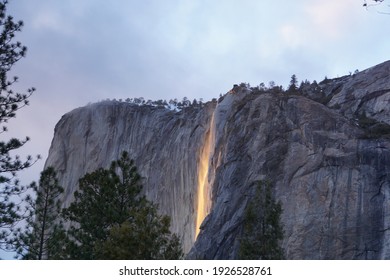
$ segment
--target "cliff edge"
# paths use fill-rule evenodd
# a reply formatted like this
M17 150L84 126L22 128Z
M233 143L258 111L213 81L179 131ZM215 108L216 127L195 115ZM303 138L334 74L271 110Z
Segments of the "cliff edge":
M217 101L200 106L184 108L179 112L152 106L139 106L123 102L103 102L76 109L62 117L56 127L46 166L54 166L58 172L60 184L66 189L63 199L64 208L72 201L78 179L87 172L106 166L126 149L134 160L143 178L144 191L148 198L158 203L161 212L172 217L172 230L182 238L187 258L200 259L237 259L244 210L254 193L254 182L265 179L272 182L275 198L281 201L283 209L282 219L285 235L283 245L287 259L390 259L390 62L386 62L356 74L335 79L328 79L318 84L303 84L298 93L279 92L239 86ZM211 141L206 163L208 188L203 196L212 205L197 237L195 227L198 213L199 173L204 167L201 163L207 141Z

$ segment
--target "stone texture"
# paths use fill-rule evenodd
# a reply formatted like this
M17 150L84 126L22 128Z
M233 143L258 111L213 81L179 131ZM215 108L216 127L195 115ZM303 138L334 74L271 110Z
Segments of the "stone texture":
M275 196L282 202L283 209L282 221L286 235L283 244L288 259L366 259L389 258L388 236L389 200L388 192L390 185L390 145L388 139L365 140L359 138L363 131L341 115L323 105L301 96L289 96L270 94L264 94L257 96L242 92L223 100L216 108L216 115L224 119L224 124L217 129L217 141L214 161L216 172L215 182L213 188L213 208L188 258L228 259L237 257L242 220L245 208L254 191L255 181L267 179L273 183ZM225 110L225 102L229 102L229 110Z
M331 83L333 86L332 98L329 103L329 107L340 107L339 112L351 119L364 112L370 117L378 121L390 124L390 112L389 108L390 98L390 62L388 61L373 67L372 67L356 74L344 77L335 82Z
M164 109L113 102L100 103L77 109L65 115L57 125L46 166L54 166L59 172L60 182L67 189L62 204L67 206L71 201L80 176L101 166L106 166L119 155L122 150L128 150L135 160L144 181L145 192L149 198L158 203L162 212L172 217L172 228L184 241L187 258L224 259L236 259L244 211L254 192L255 181L266 179L273 183L275 197L282 202L283 212L282 217L285 233L283 244L288 259L390 259L390 145L389 136L386 131L367 138L367 130L359 123L359 116L364 113L375 121L384 125L389 124L390 61L354 75L331 80L319 84L319 88L300 95L268 93L258 94L247 88L236 88L217 102L209 102L202 108L187 108L179 113ZM210 161L209 180L212 184L212 210L202 224L200 233L194 245L198 162L203 143L210 128L210 121L214 113L215 141Z
M46 166L54 166L58 172L59 182L65 189L65 194L63 198L63 207L67 207L73 199L73 193L78 187L78 179L88 172L92 172L100 167L108 167L112 161L118 159L122 151L127 150L134 160L143 180L144 191L149 199L159 204L162 213L169 215L172 219L172 231L176 232L182 239L186 252L190 249L194 241L195 202L197 178L197 166L199 153L215 104L209 104L201 110L193 108L187 108L179 113L167 109L148 106L137 106L132 104L117 102L103 102L76 109L62 117L56 127Z

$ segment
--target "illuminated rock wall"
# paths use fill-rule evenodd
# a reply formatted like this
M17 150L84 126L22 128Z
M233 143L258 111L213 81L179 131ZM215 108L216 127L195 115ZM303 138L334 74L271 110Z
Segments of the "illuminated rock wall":
M242 222L246 206L253 196L256 180L272 181L275 198L281 201L283 210L282 218L285 234L283 245L287 259L390 259L390 253L390 100L390 63L388 62L353 75L326 81L317 85L304 86L300 94L261 92L245 87L237 87L217 102L210 102L202 107L188 107L177 113L166 109L115 102L103 102L77 109L65 115L57 125L46 166L53 166L58 170L60 182L66 191L62 201L65 207L72 201L79 177L100 167L106 167L125 150L131 153L143 178L144 189L148 198L159 204L161 212L172 217L172 230L182 238L187 258L232 259L237 258Z
M187 108L179 112L147 106L138 106L126 103L114 102L103 102L76 109L63 116L57 125L47 161L45 166L54 166L58 171L60 184L65 188L65 194L63 200L63 207L68 206L72 200L74 191L78 188L78 178L101 167L108 167L112 160L117 159L122 151L128 151L130 155L135 161L140 174L143 178L144 191L149 199L157 203L162 213L169 215L172 219L172 231L176 233L181 237L186 253L191 247L195 239L195 230L197 202L198 170L198 165L205 140L210 128L211 117L216 103L209 103L201 108Z

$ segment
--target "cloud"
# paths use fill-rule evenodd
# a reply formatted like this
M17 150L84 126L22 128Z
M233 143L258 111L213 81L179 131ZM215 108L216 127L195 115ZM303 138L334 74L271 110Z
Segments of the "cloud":
M296 48L300 46L304 43L305 43L305 39L301 36L301 32L299 28L296 26L291 24L282 25L279 31L283 42L283 45L288 47L289 48Z
M69 105L58 110L63 113L70 107L83 105L87 102L107 98L123 98L127 96L143 96L155 99L187 96L196 98L201 95L206 99L211 99L235 83L243 81L256 83L288 79L293 72L304 79L306 73L323 77L328 69L328 65L344 64L352 60L345 61L346 54L354 55L361 50L361 45L352 45L358 36L350 30L358 20L356 9L364 10L356 0L305 0L285 2L267 0L261 1L243 0L239 2L232 0L222 2L214 1L180 1L176 0L164 1L151 0L145 1L119 1L73 0L64 1L44 0L20 0L12 4L16 9L15 17L26 19L26 40L21 40L30 48L23 68L24 75L20 75L22 81L29 79L26 87L37 86L37 95L52 102L66 99ZM357 50L351 51L351 46Z
M307 27L311 28L326 38L335 40L340 38L346 34L350 29L350 27L357 21L355 12L358 5L356 5L356 0L328 0L326 1L318 0L315 1L311 1L305 8L306 13L309 17L309 24Z
M66 20L66 16L62 12L55 8L49 7L43 7L42 9L38 9L37 12L33 16L31 20L31 27L37 31L44 32L50 32L59 34L64 35L70 35L74 33L73 27L70 22Z
M42 29L59 30L60 25L60 19L58 14L57 14L53 11L41 11L40 13L36 15L32 23L34 29Z

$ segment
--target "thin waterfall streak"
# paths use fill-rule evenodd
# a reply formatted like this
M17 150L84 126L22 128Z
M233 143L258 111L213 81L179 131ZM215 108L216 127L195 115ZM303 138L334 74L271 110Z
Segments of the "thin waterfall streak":
M213 114L210 121L210 127L205 139L202 149L199 162L198 175L197 203L197 210L195 230L195 240L199 233L201 224L205 218L209 213L211 208L211 182L209 181L209 177L210 163L212 158L212 154L214 149L215 135L214 128L214 114Z

